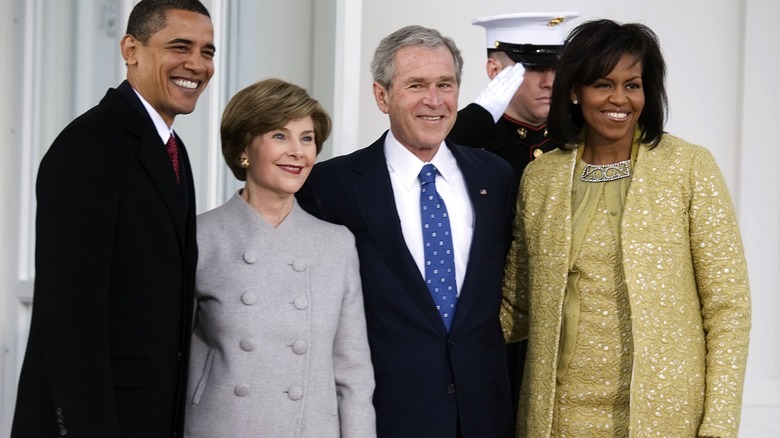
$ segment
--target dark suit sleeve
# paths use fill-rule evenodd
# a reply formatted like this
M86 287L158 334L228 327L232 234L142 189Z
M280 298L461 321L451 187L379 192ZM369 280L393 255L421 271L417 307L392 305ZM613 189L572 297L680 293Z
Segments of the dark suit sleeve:
M112 164L94 143L99 140L80 133L57 140L41 164L37 180L36 259L36 276L33 314L28 355L38 355L36 362L43 369L29 369L30 375L22 378L48 380L52 405L50 413L52 437L59 419L71 436L121 437L114 401L110 368L108 294L111 279L112 237L117 220L117 189ZM19 398L36 395L20 393Z
M448 136L448 140L460 145L478 148L483 148L488 144L496 137L497 133L496 125L491 114L479 105L472 103L459 111L455 123Z
M512 227L515 215L515 206L518 192L517 187L514 183L514 173L508 163L496 156L491 154L491 156L485 158L491 160L491 165L485 167L492 169L489 174L494 176L497 180L497 184L505 189L502 193L502 219L501 223L505 246L505 251L508 252L512 241Z

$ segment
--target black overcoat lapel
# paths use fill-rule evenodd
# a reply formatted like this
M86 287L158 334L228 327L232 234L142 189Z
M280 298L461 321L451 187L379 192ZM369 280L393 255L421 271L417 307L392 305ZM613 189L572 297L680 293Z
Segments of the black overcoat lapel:
M119 102L113 100L110 94L104 98L104 103L112 107L114 111L119 112L119 119L129 135L140 137L141 143L138 153L138 159L144 167L162 199L175 225L181 250L184 251L185 237L185 222L184 207L171 165L170 159L151 119L130 85L125 80L116 90L121 96L115 97L124 99L131 103L130 108ZM187 175L187 181L191 180L191 176ZM177 141L181 141L177 136Z

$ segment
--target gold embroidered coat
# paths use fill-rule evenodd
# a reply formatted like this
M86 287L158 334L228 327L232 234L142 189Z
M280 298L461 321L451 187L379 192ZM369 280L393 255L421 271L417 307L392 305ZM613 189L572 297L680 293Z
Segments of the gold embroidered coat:
M631 311L634 352L630 415L630 436L692 437L697 436L737 437L748 345L751 312L747 270L735 214L724 179L710 151L667 134L655 149L640 144L624 208L621 230L622 255ZM501 320L507 342L529 337L526 365L521 390L517 437L550 437L562 317L562 305L567 282L571 236L571 191L576 152L558 150L546 154L529 165L522 179L514 230L515 238L507 260Z

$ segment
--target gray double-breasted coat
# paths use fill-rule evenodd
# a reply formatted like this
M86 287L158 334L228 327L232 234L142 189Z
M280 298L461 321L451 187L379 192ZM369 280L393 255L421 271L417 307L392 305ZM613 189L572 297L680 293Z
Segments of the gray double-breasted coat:
M266 223L254 209L237 194L225 204L198 217L199 262L196 278L197 315L191 350L185 437L302 437L348 437L363 438L375 436L375 421L372 400L374 381L366 329L358 261L353 235L344 227L326 223L306 213L296 203L288 217L276 228Z

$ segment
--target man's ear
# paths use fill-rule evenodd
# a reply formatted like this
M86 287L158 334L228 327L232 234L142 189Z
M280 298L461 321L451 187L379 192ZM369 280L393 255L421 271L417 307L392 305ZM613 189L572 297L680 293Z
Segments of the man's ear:
M120 49L126 65L134 65L138 63L137 59L136 54L138 46L142 43L132 36L132 35L126 34L122 39L120 43Z
M389 91L383 86L377 82L373 82L373 92L377 105L382 112L386 114L389 112L389 102L388 104Z
M503 65L497 60L491 57L488 57L486 65L486 71L488 76L491 80L503 69Z

